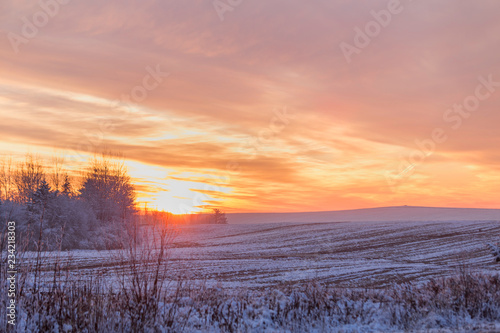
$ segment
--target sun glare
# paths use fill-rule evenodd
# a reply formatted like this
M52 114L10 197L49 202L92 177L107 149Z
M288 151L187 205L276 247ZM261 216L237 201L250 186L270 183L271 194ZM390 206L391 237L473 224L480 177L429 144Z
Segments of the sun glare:
M138 206L142 208L146 206L152 209L163 210L175 214L188 214L206 211L209 205L223 200L225 194L229 193L232 190L227 186L214 184L215 177L209 174L179 173L177 170L144 164L134 161L126 161L125 163L131 176L137 185L138 193Z

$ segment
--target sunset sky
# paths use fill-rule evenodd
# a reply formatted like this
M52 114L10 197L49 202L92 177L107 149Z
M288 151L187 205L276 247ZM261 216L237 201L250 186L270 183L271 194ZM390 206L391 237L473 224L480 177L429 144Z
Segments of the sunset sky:
M263 0L141 0L58 0L1 0L0 5L0 155L20 158L30 151L48 159L51 155L65 156L67 168L75 171L96 151L110 150L122 153L139 192L139 201L176 213L198 211L211 205L223 208L227 212L276 212L315 211L403 205L500 208L500 2L495 0L468 1L444 0L431 1Z

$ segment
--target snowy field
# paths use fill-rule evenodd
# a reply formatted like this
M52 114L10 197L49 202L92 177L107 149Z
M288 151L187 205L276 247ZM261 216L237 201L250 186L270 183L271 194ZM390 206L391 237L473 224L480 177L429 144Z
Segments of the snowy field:
M19 332L30 331L76 332L84 330L102 332L138 331L151 332L409 332L500 332L500 280L496 274L500 268L489 251L486 243L497 243L500 233L500 222L496 220L470 221L421 221L235 224L221 225L194 225L175 228L168 249L168 262L165 291L160 294L151 294L143 288L144 272L154 267L155 250L144 252L153 254L149 265L144 265L142 253L138 257L139 272L134 275L127 257L122 251L76 251L45 253L41 263L43 273L38 285L42 292L27 293L20 299ZM57 263L64 268L56 283L53 270ZM152 227L148 226L141 229L152 239L155 235ZM36 253L28 253L21 261L35 261ZM135 286L128 284L122 289L119 281L139 282ZM99 307L88 307L93 302L99 302Z
M480 272L499 272L500 265L494 262L486 244L500 241L500 221L421 221L417 222L347 222L325 223L289 223L218 225L197 225L177 228L169 250L169 270L172 277L205 282L209 285L220 285L227 288L258 288L275 285L300 283L310 279L340 287L361 288L382 287L395 282L424 281L431 277L453 275L463 266ZM71 265L77 274L88 275L100 274L111 277L123 271L114 258L116 251L72 251L62 254L71 258ZM143 230L151 234L148 226Z
M401 282L411 280L424 280L429 277L453 274L461 264L477 270L498 271L500 267L494 261L485 243L499 241L500 221L483 222L391 222L353 223L276 224L213 226L197 226L182 229L174 242L171 257L176 266L183 266L197 279L206 279L210 281L221 281L224 285L235 287L242 285L252 287L281 283L291 283L314 279L331 284L348 287L378 287L393 282Z

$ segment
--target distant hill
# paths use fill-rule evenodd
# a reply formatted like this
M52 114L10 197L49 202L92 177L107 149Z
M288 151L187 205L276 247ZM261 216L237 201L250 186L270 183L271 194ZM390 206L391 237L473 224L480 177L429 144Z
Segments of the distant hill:
M234 224L272 223L285 222L309 223L319 222L346 222L375 221L462 221L485 220L496 220L500 221L500 209L451 208L429 207L403 206L396 207L386 207L362 209L318 212L282 213L237 213L227 214L229 223Z

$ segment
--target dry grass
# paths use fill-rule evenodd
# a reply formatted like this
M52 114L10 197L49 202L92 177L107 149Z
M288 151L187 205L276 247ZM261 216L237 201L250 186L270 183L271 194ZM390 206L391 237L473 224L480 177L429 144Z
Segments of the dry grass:
M169 257L174 234L164 223L164 227L148 232L147 242L141 241L146 238L135 229L127 232L128 245L113 255L114 268L112 276L104 276L98 267L93 275L81 275L74 269L78 264L54 251L50 257L35 255L36 260L23 260L25 254L21 243L18 256L25 265L19 266L18 281L18 321L17 332L33 331L68 332L260 332L268 329L283 332L302 332L314 330L318 332L344 331L409 331L439 329L470 330L497 327L500 322L500 275L476 272L463 266L449 277L433 278L424 283L407 282L390 284L382 288L357 289L341 288L336 284L313 279L298 283L277 285L256 290L241 288L232 290L184 279L172 279ZM5 297L0 308L0 330L7 330ZM0 279L6 280L6 256L3 250L0 271ZM6 295L5 284L0 284L0 294ZM0 245L4 246L5 238L1 238Z

